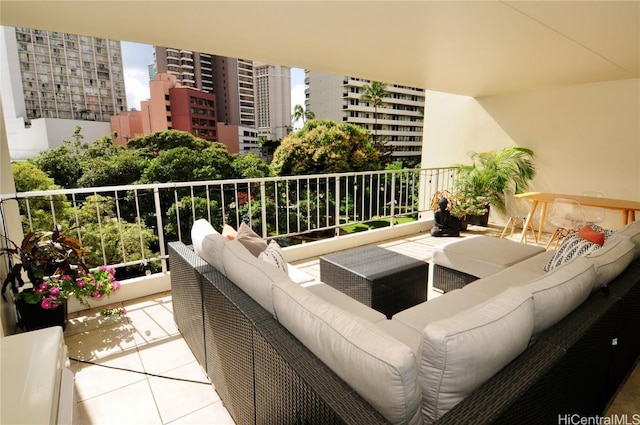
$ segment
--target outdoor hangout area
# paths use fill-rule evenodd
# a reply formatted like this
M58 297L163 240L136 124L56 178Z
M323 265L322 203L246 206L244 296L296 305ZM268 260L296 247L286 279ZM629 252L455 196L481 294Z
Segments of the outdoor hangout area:
M286 274L267 260L242 251L240 244L221 241L242 267L222 263L226 277L186 245L171 243L172 291L122 303L128 312L125 320L102 319L96 309L72 314L64 335L71 357L112 367L133 369L199 382L181 382L71 361L76 378L81 423L146 421L160 423L248 423L259 418L272 424L302 420L312 423L405 423L388 413L398 403L385 403L393 386L402 385L393 376L415 379L414 407L422 416L431 400L424 379L434 379L433 365L407 362L427 353L425 343L455 325L456 332L468 331L494 313L517 315L498 295L508 286L512 297L519 289L536 290L527 321L527 337L509 357L501 356L504 365L482 361L472 367L484 366L485 381L473 389L462 389L463 382L441 381L450 388L459 388L458 400L433 412L440 418L423 423L510 423L550 423L567 411L587 415L620 415L633 413L640 378L638 369L625 381L638 356L637 331L638 262L637 237L609 236L600 256L576 259L552 272L541 271L557 252L543 249L552 234L544 233L539 243L521 244L518 235L501 239L502 226L471 226L458 237L433 238L427 230L357 248L351 248L327 255L288 262ZM427 301L415 302L416 293L402 279L394 280L372 274L369 278L351 274L358 266L358 251L363 264L370 263L372 252L397 261L397 268L380 274L402 274L403 265L422 264L430 270ZM376 353L389 367L388 383L378 388L384 375L353 349ZM609 294L602 292L601 281L614 275L604 258L625 250L617 268L630 264L608 284ZM251 288L231 282L259 273L270 275ZM384 310L400 302L409 302L389 319L370 305ZM449 357L474 339L451 340ZM201 232L207 259L213 260L211 238ZM322 261L343 263L342 271L323 271ZM257 285L261 282L275 281L272 298ZM510 328L500 327L497 336L484 336L479 340L497 342ZM478 356L488 355L484 350L508 345L505 341L472 351ZM446 367L461 367L472 358L459 359ZM355 347L343 346L339 341L346 336ZM510 255L509 261L492 254L496 251ZM496 301L495 308L472 308ZM386 396L376 399L374 394L384 389ZM626 232L639 232L637 223ZM120 409L105 408L116 401ZM315 339L304 336L317 331ZM286 314L277 308L294 309ZM520 331L511 330L509 340ZM331 356L323 348L332 346ZM443 376L460 376L460 371Z
M153 424L237 423L550 424L634 421L640 413L640 77L640 1L499 1L193 2L44 2L5 0L0 3L0 25L165 46L342 75L359 85L362 79L424 89L424 106L406 119L422 121L420 143L397 136L395 156L420 151L420 164L413 168L394 166L343 172L314 171L275 175L166 181L18 191L7 135L47 126L47 118L27 120L16 111L0 114L0 213L3 295L0 311L2 362L2 423ZM392 137L383 128L397 126L390 106L361 102L343 86L341 107L354 106L353 114L370 122L368 147ZM15 87L2 87L2 100L24 95Z

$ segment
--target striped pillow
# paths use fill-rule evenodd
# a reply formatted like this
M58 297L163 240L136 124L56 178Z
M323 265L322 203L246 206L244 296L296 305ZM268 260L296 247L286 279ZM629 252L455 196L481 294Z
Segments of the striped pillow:
M567 262L576 257L585 256L595 251L600 248L600 245L584 239L580 237L577 233L573 233L565 237L557 251L547 263L544 268L545 271L549 271Z

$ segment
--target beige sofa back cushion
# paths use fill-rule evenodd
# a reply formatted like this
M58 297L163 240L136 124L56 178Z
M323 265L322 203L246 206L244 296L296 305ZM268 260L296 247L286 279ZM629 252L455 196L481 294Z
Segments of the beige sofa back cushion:
M426 424L431 424L447 412L526 349L529 343L534 325L534 313L533 300L530 294L520 288L511 288L496 297L473 308L449 318L429 324L423 331L419 360L419 379L422 389L423 400L422 405L423 419Z
M407 345L401 343L368 321L352 315L322 300L304 288L290 282L276 282L273 288L273 299L277 320L322 361L387 419L393 424L421 423L420 412L420 389L417 382L417 371L415 355Z
M223 262L227 277L264 308L272 314L274 314L274 310L272 296L272 286L275 282L283 280L290 282L288 276L285 272L270 264L256 257L238 241L234 240L225 242L223 250Z
M534 303L534 312L535 316L534 323L533 338L537 337L540 333L549 328L565 317L588 298L592 291L596 278L594 267L588 260L582 257L578 257L547 273L541 277L521 287L532 294Z
M626 235L616 233L605 241L603 247L584 257L594 264L596 273L596 279L594 287L594 291L602 287L607 285L621 273L632 262L634 255L635 246Z
M638 220L631 222L615 232L616 235L622 235L627 237L635 246L633 258L634 260L640 258L640 218Z

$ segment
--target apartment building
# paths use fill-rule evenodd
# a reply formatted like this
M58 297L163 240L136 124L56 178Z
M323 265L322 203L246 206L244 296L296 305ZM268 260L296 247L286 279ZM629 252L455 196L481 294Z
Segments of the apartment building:
M276 140L285 138L291 129L291 75L289 67L277 65L272 65L261 62L254 61L253 65L254 69L255 109L256 123L259 135L267 138L267 140Z
M255 127L255 106L253 61L220 56L174 48L155 46L154 55L157 73L167 73L175 76L180 85L198 89L215 94L218 102L218 118L220 122L229 125L239 125Z
M12 159L23 159L35 156L43 150L58 146L66 139L70 138L76 125L81 125L85 139L92 140L109 134L109 117L126 110L126 96L120 42L103 38L17 27L2 27L0 46L2 99L11 155Z
M111 131L115 134L114 143L125 145L130 138L138 137L155 132L174 129L188 132L198 137L211 141L218 141L218 131L216 113L216 98L213 94L179 83L175 75L167 73L158 73L155 80L149 82L150 98L141 103L141 111L133 111L123 112L116 116L111 117Z
M393 148L393 157L398 160L403 160L406 165L414 165L420 161L422 149L423 119L425 100L425 93L423 89L388 83L386 89L388 96L383 98L384 104L377 108L377 114L374 107L360 100L363 93L363 87L371 81L354 77L305 70L305 109L314 113L317 119L329 119L340 122L348 122L365 127L377 141L384 142Z

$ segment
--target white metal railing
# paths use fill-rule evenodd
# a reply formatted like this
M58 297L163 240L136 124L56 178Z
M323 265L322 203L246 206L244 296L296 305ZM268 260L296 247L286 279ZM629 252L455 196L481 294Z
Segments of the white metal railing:
M73 230L90 253L89 266L110 265L114 267L137 266L148 270L152 263L157 271L167 271L166 243L177 240L190 243L190 229L196 219L205 218L220 230L225 223L236 227L244 221L265 238L277 238L286 245L319 232L326 238L338 234L343 226L376 222L392 226L399 217L417 217L418 213L428 210L431 198L437 190L451 189L455 176L456 168L393 170L264 178L183 182L38 191L0 195L0 212L4 215L8 202L18 202L24 230L50 230L56 224Z

